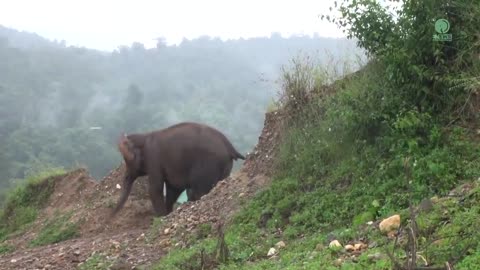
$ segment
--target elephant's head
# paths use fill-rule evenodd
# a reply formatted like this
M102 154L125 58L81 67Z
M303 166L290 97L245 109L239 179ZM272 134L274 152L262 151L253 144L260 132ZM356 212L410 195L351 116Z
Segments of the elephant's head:
M116 207L113 211L111 216L113 216L122 208L129 196L133 183L137 178L145 175L144 157L143 152L143 147L145 140L145 135L141 134L135 134L127 136L126 134L122 134L121 138L119 140L118 144L118 148L124 159L126 166L126 170L124 178L123 189L122 193Z

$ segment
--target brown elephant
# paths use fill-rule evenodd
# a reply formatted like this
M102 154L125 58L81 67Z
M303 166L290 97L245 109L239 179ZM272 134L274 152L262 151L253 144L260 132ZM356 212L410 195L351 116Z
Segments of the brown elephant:
M134 181L139 177L148 175L149 196L156 216L163 216L168 214L173 210L173 206L181 193L186 189L189 202L197 200L211 190L217 182L224 179L230 175L234 160L245 159L233 146L229 140L218 130L204 124L189 122L184 122L163 129L149 132L126 135L122 135L118 144L119 150L123 157L127 169L125 175L123 189L116 207L112 213L112 217L121 209L128 198ZM166 201L163 193L164 183L166 187Z

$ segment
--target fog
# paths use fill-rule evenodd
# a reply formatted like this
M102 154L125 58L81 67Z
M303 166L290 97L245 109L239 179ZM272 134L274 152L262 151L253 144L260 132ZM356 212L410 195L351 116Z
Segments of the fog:
M204 36L217 37L223 40L258 37L268 37L273 32L279 32L285 37L298 34L311 36L317 33L324 37L345 37L334 25L320 21L319 14L327 12L329 7L335 4L333 0L260 1L249 0L235 1L208 0L200 1L187 0L163 1L146 0L124 1L104 0L100 1L88 0L79 1L51 0L36 1L18 0L2 0L0 7L0 24L14 29L31 31L50 39L64 40L67 45L82 46L111 52L121 45L129 45L134 42L140 42L147 48L156 47L156 38L164 38L168 45L179 45L184 39L191 40Z

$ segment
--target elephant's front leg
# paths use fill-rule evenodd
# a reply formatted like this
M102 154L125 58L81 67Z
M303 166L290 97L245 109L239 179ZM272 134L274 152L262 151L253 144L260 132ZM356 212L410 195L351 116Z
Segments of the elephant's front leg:
M156 216L163 216L167 215L167 212L165 204L163 191L164 187L164 182L163 178L161 174L154 174L149 176L149 193L154 212Z

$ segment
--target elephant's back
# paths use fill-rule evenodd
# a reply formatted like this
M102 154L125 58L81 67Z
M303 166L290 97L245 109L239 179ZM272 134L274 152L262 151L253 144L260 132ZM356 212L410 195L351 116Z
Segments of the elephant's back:
M221 158L225 158L230 157L230 148L225 142L226 139L228 143L228 140L221 132L214 128L204 124L189 122L183 122L169 127L160 131L153 137L158 138L164 152L167 151L169 156L174 155L174 156L181 155L183 159L189 159L200 158L197 156L211 155L215 155Z

